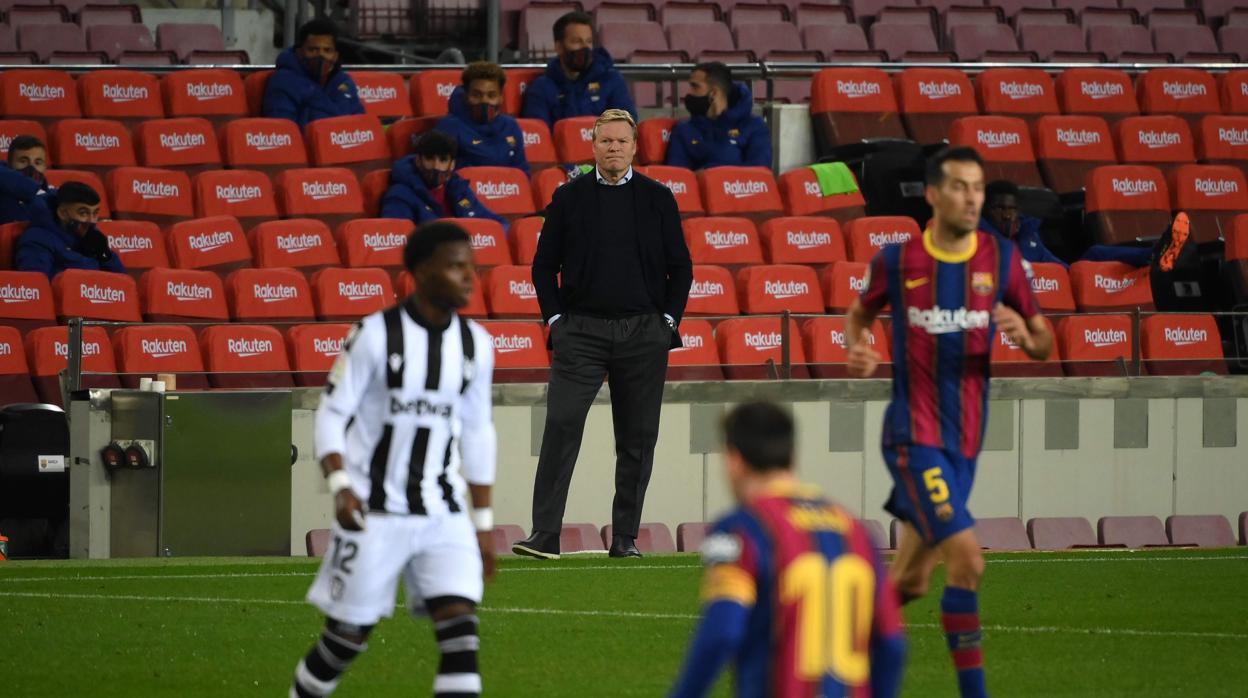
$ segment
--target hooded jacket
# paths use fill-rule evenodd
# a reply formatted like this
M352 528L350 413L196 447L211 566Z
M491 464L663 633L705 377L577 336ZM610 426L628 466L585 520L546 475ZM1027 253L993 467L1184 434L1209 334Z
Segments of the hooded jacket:
M47 190L37 182L0 162L0 224L31 220L37 201Z
M455 138L458 144L457 157L457 168L477 166L515 167L525 172L526 176L531 172L525 155L523 134L516 120L511 116L501 113L489 123L481 124L470 117L463 87L457 87L452 93L448 101L448 115L439 121L435 128Z
M1019 230L1015 237L1011 238L995 228L986 217L982 217L979 226L981 230L992 233L1002 239L1009 240L1017 245L1024 260L1031 263L1056 263L1066 267L1070 266L1047 249L1043 241L1040 232L1042 220L1031 216L1019 215Z
M417 225L440 218L483 218L498 221L507 230L507 220L491 211L478 200L468 181L453 173L445 185L446 200L452 210L444 211L441 205L434 197L416 169L416 155L410 155L398 161L391 170L388 187L381 200L380 217L413 220Z
M54 213L58 205L54 193L44 197L31 208L32 218L30 225L22 232L17 241L14 257L15 268L20 271L31 271L43 273L51 279L65 269L81 269L125 273L125 268L118 255L114 251L103 264L82 253L83 238L63 230L58 223Z
M626 82L616 69L612 58L604 48L594 48L591 66L574 80L567 76L557 56L551 59L544 74L529 84L525 92L521 117L544 120L551 128L557 120L580 116L598 116L610 108L624 109L636 118L636 109Z
M276 70L267 81L263 99L262 113L266 117L287 119L295 122L302 131L308 123L324 118L365 113L356 85L340 64L335 66L327 83L323 86L307 72L293 48L288 48L279 55L276 64Z
M769 129L763 119L752 114L753 103L751 89L744 83L737 82L728 108L714 119L704 116L694 116L680 122L674 127L666 155L665 164L696 170L720 166L755 166L772 167L772 149Z

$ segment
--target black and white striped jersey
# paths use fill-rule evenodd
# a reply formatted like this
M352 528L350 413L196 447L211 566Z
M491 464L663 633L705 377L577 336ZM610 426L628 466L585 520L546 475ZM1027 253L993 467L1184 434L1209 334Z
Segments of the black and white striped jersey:
M420 515L466 511L464 501L465 479L472 484L492 484L495 472L496 438L491 411L491 388L494 357L491 335L478 324L455 314L446 328L428 327L404 303L365 317L348 338L330 374L314 420L317 461L330 453L341 453L355 493L370 511Z

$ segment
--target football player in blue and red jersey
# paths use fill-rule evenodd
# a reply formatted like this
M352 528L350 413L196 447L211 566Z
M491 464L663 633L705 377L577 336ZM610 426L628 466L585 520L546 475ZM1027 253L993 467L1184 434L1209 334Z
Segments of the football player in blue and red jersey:
M947 583L941 600L942 622L963 698L986 696L977 591L985 567L968 505L986 421L991 349L999 331L1034 360L1047 359L1052 346L1052 334L1040 313L1030 285L1029 268L1014 243L977 229L984 198L984 172L980 155L969 147L944 148L927 162L926 197L933 210L933 221L921 237L880 250L870 265L866 289L850 309L846 320L850 375L863 377L872 375L881 357L868 344L869 329L886 304L891 306L894 363L892 400L885 414L882 441L884 458L895 484L885 508L903 521L897 555L889 571L903 603L924 596L937 561L945 561Z
M847 511L796 480L792 472L795 430L790 415L771 403L752 403L737 407L725 418L726 468L733 494L740 506L714 525L702 548L705 571L702 593L703 614L682 673L670 695L674 698L706 696L726 662L734 663L736 695L741 698L892 698L898 694L905 649L897 599L866 529Z

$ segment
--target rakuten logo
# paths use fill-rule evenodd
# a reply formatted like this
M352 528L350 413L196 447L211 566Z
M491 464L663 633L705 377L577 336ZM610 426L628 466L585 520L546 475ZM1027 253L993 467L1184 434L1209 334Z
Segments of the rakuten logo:
M1070 129L1058 129L1056 134L1058 142L1069 147L1084 147L1089 145L1100 144L1102 141L1101 133L1092 130Z
M695 349L702 349L705 345L705 339L700 335L691 335L681 334L682 346L671 351L675 352L684 351Z
M878 83L870 81L857 81L837 80L836 85L837 93L849 99L856 99L881 95L882 91L881 87Z
M165 182L158 182L147 180L132 180L132 193L146 200L176 198L180 196L180 189L177 185Z
M866 275L862 276L850 276L848 280L849 286L850 289L855 292L860 293L866 289Z
M1207 89L1205 85L1200 83L1184 83L1163 81L1163 94L1177 100L1184 100L1207 95Z
M776 299L785 299L798 297L806 295L810 293L810 288L808 284L804 282L790 281L765 281L764 286L764 293Z
M933 100L938 100L962 95L962 90L960 85L956 83L944 82L930 82L920 81L918 85L919 94L924 97Z
M695 280L692 284L689 295L690 298L696 299L720 297L726 295L726 291L725 287L722 283L710 281L699 281Z
M497 240L494 236L478 233L474 233L470 238L470 243L472 248L477 250L484 249L491 249L497 247Z
M145 354L153 358L163 358L188 353L188 346L187 342L183 340L155 339L145 339L141 341L141 351Z
M830 332L830 337L831 341L834 345L847 348L847 337L845 332L832 329ZM868 344L874 346L876 343L876 339L873 333L869 333L867 336L867 340Z
M490 200L514 197L520 195L521 190L518 184L510 182L479 181L475 183L476 193L480 196Z
M359 129L348 131L330 131L330 141L333 146L345 149L350 149L362 146L375 141L375 134L370 130Z
M4 343L0 343L0 356L10 356L14 354L13 349L11 344L6 342Z
M166 289L167 295L179 301L190 301L211 300L214 298L212 287L189 283L168 281Z
M293 146L293 139L289 134L273 132L275 133L247 133L245 136L245 142L248 147L261 151L266 151Z
M275 350L272 340L262 339L227 339L227 351L241 358L246 358L271 353Z
M937 335L985 328L989 325L990 313L984 310L969 310L964 307L953 309L948 309L935 306L927 310L915 307L908 307L908 321L911 326L923 329L929 333Z
M822 197L822 191L817 182L808 182L804 182L804 188L806 196L817 197Z
M1060 284L1056 279L1052 278L1034 277L1031 278L1031 286L1034 293L1042 293L1055 292L1060 289Z
M1084 339L1085 343L1097 348L1103 348L1127 343L1127 332L1123 330L1087 329L1084 332Z
M38 288L9 284L0 286L0 301L7 304L31 302L37 302L42 298Z
M1207 330L1191 328L1165 328L1164 333L1165 340L1176 346L1186 346L1208 342L1208 335Z
M1239 192L1238 182L1233 180L1209 179L1197 178L1195 182L1195 187L1196 191L1210 197L1222 196Z
M392 87L376 86L364 86L358 88L359 97L363 103L376 103L390 101L398 99L398 90Z
M260 186L238 185L217 185L215 188L216 197L226 203L235 204L260 199L262 196L262 190Z
M518 280L513 280L508 283L509 294L524 300L536 298L536 291L535 287L530 281Z
M723 182L723 193L738 199L753 196L762 195L768 193L769 189L767 183L762 181L752 180L743 181L739 180Z
M682 181L672 180L660 181L671 190L675 195L683 195L688 193L688 189L686 183Z
M719 250L729 249L748 245L750 240L748 235L744 233L731 231L723 232L717 230L704 232L704 239L706 244L714 249Z
M202 148L206 146L206 137L201 133L189 133L167 134L161 134L160 139L160 143L161 147L175 152L179 152L198 148Z
M253 296L257 299L266 303L293 300L298 298L298 289L294 286L275 284L253 284Z
M1248 145L1248 129L1224 128L1218 128L1218 135L1219 141L1227 145L1237 147Z
M500 335L493 336L493 342L496 353L509 353L532 350L535 346L532 337L525 335Z
M132 85L112 85L106 83L103 87L103 97L116 103L123 103L148 99L150 95L148 88L144 86Z
M313 343L314 352L327 356L336 356L341 353L345 345L345 338L314 338Z
M1158 188L1156 182L1152 180L1132 179L1125 179L1114 178L1112 181L1112 188L1115 193L1125 196L1137 196L1147 194L1158 193Z
M218 232L204 233L191 236L188 240L189 247L193 250L199 252L209 252L234 243L234 236L232 231L216 231Z
M786 241L789 246L804 250L816 248L831 244L832 238L829 233L823 232L786 231Z
M1105 291L1110 294L1114 294L1122 292L1135 285L1136 281L1136 277L1128 277L1124 278L1114 277L1108 277L1098 274L1094 276L1094 287Z
M1022 141L1021 134L1014 132L982 131L977 131L977 143L991 149L1015 146L1020 145Z
M1014 100L1027 99L1041 97L1046 93L1043 85L1031 83L1023 83L1010 81L1000 83L1000 94Z
M81 298L88 301L93 304L103 304L124 303L126 300L126 295L124 290L116 288L100 286L92 284L80 284L79 294Z
M303 195L314 200L324 200L347 195L348 191L347 185L342 182L325 181L321 182L302 182L302 189Z
M74 136L74 146L89 152L96 152L120 148L121 144L119 136L105 134L99 134L77 133Z
M382 296L384 292L382 285L378 283L356 282L339 282L338 287L338 293L340 297L350 301L359 301Z
M877 232L870 233L868 237L870 245L878 249L888 245L900 244L905 243L911 240L913 236L911 232L907 231L893 231L891 232Z
M7 152L10 148L14 137L10 135L4 134L0 134L0 151Z
M1009 339L1008 335L1004 332L999 332L999 340L1000 344L1013 351L1019 350L1019 347L1014 342Z
M580 128L580 135L583 142L593 142L593 128Z
M154 249L154 244L152 239L147 237L135 235L120 235L114 236L107 236L109 247L115 252L122 254Z
M375 252L379 252L402 248L406 243L407 237L398 233L372 233L363 235L363 242L365 247L370 250Z
M100 342L88 342L84 341L82 344L82 355L85 357L97 356L101 354L102 348ZM68 342L54 341L54 354L58 357L68 357Z
M1120 83L1110 82L1091 82L1085 81L1080 83L1080 91L1082 95L1094 100L1100 100L1125 96L1125 86Z
M67 95L66 91L63 87L44 84L30 84L24 83L19 85L19 96L32 102L42 102L65 99Z
M223 83L186 83L186 95L198 101L209 101L232 97L234 93L231 85Z
M524 146L536 146L541 144L542 140L539 133L527 132L523 132Z
M291 253L298 253L318 248L322 246L322 239L317 234L300 234L284 235L276 237L276 243L279 250Z
M1181 137L1179 133L1175 132L1140 131L1138 135L1139 144L1152 149L1177 146L1181 143Z
M766 351L780 348L782 344L781 332L764 332L746 333L745 338L745 342L746 346L759 351Z
M457 86L457 83L438 83L436 86L437 95L441 98L449 98Z

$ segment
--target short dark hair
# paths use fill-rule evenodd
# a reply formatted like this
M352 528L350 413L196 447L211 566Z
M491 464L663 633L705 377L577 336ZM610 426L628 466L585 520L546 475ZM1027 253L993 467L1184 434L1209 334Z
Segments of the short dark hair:
M925 183L929 186L936 186L943 182L944 178L943 165L947 162L973 162L983 167L983 159L975 149L969 146L949 146L942 149L927 159L925 173Z
M100 205L101 199L98 193L88 184L78 181L66 181L57 188L56 197L57 206L84 204L91 206Z
M413 150L415 155L427 157L435 157L444 156L454 159L457 154L457 140L440 130L431 130L420 136Z
M1019 187L1013 182L1006 180L996 180L986 185L985 190L985 206L996 199L1003 196L1012 196L1017 198L1019 194Z
M8 152L8 159L11 163L13 157L16 152L29 150L35 148L41 148L47 150L45 143L37 137L32 135L18 135L12 139Z
M299 47L303 46L308 38L312 36L332 36L336 46L339 35L339 30L337 24L329 18L317 18L304 23L297 31L295 46Z
M725 63L717 61L699 63L694 66L693 71L700 71L704 73L708 84L717 88L731 100L733 93L733 76L731 70Z
M486 61L477 61L467 65L461 75L461 84L466 90L475 80L483 80L496 81L500 89L506 84L506 73L499 64Z
M424 262L433 257L439 247L445 244L459 242L470 243L471 239L467 232L456 223L446 220L436 220L420 226L412 233L407 242L404 251L404 266L410 272Z
M553 26L553 37L556 42L561 42L564 38L567 26L573 24L577 24L589 26L592 30L594 26L592 15L582 11L573 11L565 14L558 18Z
M795 444L795 429L792 417L777 405L769 402L752 402L742 404L731 410L723 420L724 439L728 447L738 452L752 471L788 470L792 467Z

